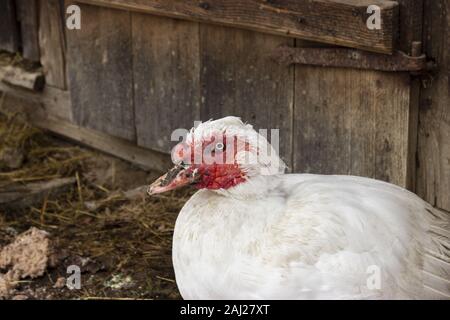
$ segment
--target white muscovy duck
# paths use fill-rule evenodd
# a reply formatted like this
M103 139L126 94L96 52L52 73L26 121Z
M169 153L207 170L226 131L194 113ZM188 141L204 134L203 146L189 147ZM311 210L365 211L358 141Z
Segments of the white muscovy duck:
M363 177L336 175L284 174L285 166L269 143L250 126L234 116L205 122L190 131L185 140L173 149L172 156L175 167L152 184L148 191L150 195L167 191L189 184L195 184L200 189L183 207L176 221L173 244L173 263L178 287L184 299L373 299L428 298L434 289L426 289L423 270L426 263L426 251L429 247L444 259L449 259L448 249L442 244L445 239L432 240L431 234L432 224L448 231L448 218L411 192L391 184ZM450 272L446 265L437 267L447 276ZM439 287L449 289L445 283Z

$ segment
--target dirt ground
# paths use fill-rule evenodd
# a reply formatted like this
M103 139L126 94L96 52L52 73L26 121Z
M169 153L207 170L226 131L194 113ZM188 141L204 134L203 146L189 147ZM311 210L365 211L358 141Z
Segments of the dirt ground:
M173 299L181 298L175 283L171 257L172 232L178 212L193 191L188 189L155 197L142 195L130 199L125 192L147 184L160 174L144 171L128 163L83 147L41 131L28 125L21 115L8 115L0 114L0 197L7 192L30 183L39 183L72 176L74 182L64 189L56 190L26 202L0 207L0 250L15 239L21 233L32 227L48 232L54 249L55 264L48 267L43 275L33 279L28 277L18 281L8 298L25 299ZM70 289L63 285L68 274L67 267L71 265L78 265L81 269L81 289ZM8 271L0 269L0 274Z

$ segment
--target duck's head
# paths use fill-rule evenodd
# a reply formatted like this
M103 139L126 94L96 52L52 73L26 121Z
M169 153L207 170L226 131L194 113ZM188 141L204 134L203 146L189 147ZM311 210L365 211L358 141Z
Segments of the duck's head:
M283 173L286 166L264 136L255 131L251 125L243 123L240 118L230 116L217 120L201 123L190 131L184 141L176 145L172 151L172 160L175 166L149 186L148 191L149 195L165 192L186 185L193 185L200 189L225 190L244 183L253 177L261 175L271 175Z

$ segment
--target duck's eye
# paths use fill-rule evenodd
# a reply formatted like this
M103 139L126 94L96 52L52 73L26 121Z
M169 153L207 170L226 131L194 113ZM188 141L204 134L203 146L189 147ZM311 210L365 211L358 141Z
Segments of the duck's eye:
M215 146L215 150L219 151L223 151L225 147L224 144L219 142L219 144L218 142Z

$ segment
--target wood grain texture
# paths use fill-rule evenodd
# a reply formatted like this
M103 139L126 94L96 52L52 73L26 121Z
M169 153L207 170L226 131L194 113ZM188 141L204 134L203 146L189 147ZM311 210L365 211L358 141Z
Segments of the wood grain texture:
M41 64L43 65L45 76L46 74L46 84L52 86L62 89L66 89L65 56L65 41L61 15L61 4L59 0L48 0L44 1L39 1L40 6L39 15L39 40Z
M422 89L420 96L418 152L417 191L419 195L432 204L440 208L450 211L450 85L449 81L450 69L450 5L448 1L444 0L429 1L425 0L424 41L426 54L431 58L435 59L438 64L438 72L426 81L426 88Z
M300 171L320 173L334 173L367 176L391 182L411 190L415 190L415 156L417 136L418 83L410 78L409 74L388 74L383 72L348 70L333 68L321 70L315 67L296 66L296 85L294 140L299 145L295 149L295 168ZM398 47L410 54L412 41L420 39L422 16L421 0L400 0L400 14Z
M423 0L398 0L399 6L399 33L397 45L398 49L411 55L415 54L412 49L414 42L421 41L423 24ZM408 136L409 134L408 143L407 174L407 188L414 192L416 188L416 168L418 136L417 132L418 128L419 99L420 89L420 79L412 76L410 86L409 109ZM421 55L421 47L417 53Z
M2 0L0 3L0 50L6 50L4 51L14 52L18 51L20 40L18 29L18 25L16 19L16 9L14 0Z
M38 70L28 71L22 68L15 66L9 65L4 67L0 65L0 79L4 82L16 86L24 88L35 91L40 91L44 88L45 80L42 70Z
M17 10L17 15L20 22L22 53L23 57L32 61L40 61L39 35L39 26L38 21L39 9L38 5L37 0L16 0Z
M424 0L396 0L399 5L399 20L398 33L397 48L402 51L406 53L411 54L411 50L412 42L422 40L423 10L423 6Z
M132 141L136 139L134 120L132 50L131 37L131 21L129 12L112 9L83 5L81 10L83 17L81 30L67 30L67 40L69 64L69 88L71 92L72 106L75 122L81 126L93 129Z
M292 138L293 90L293 69L281 66L271 60L270 55L273 49L282 44L293 45L293 40L288 38L261 34L251 31L208 25L201 25L201 90L201 116L202 120L232 115L241 117L243 121L250 123L257 129L268 129L268 135L270 139L270 129L279 129L280 143L280 153L284 161L291 167Z
M371 71L363 71L333 68L328 69L306 66L297 66L295 82L296 93L295 100L294 131L294 167L296 171L309 173L332 174L346 174L370 177L391 182L405 187L407 183L406 161L407 157L409 102L409 76Z
M7 94L12 97L27 101L34 106L33 115L37 113L48 115L55 119L64 120L71 122L73 118L70 102L70 95L68 91L64 91L60 89L49 86L45 86L43 92L37 92L9 85L3 82L0 82L0 91Z
M189 0L78 0L82 2L144 12L158 15L243 28L269 33L358 48L373 51L388 53L392 52L397 31L398 17L397 3L393 1L375 0L310 0L306 1L286 0L269 1L265 0L250 0L246 1L236 0L207 0L203 1ZM381 11L382 24L380 30L368 30L366 23L368 16L366 12L369 5L378 5Z
M63 121L49 117L44 120L38 120L33 123L39 127L51 131L80 143L117 157L135 164L139 167L148 170L154 170L160 172L166 172L171 166L170 156L159 152L139 147L127 140L109 135L96 130L81 127L69 122Z
M164 152L169 152L175 143L171 141L171 134L174 129L181 128L191 129L195 120L200 120L200 81L199 28L198 23L159 17L136 13L132 13L133 45L134 100L135 104L137 139L138 145L147 147Z
M170 156L159 152L135 146L130 141L97 131L79 126L73 123L70 118L70 98L67 91L63 91L55 88L46 87L43 93L39 94L34 93L26 94L21 94L22 90L18 92L14 89L6 88L0 81L0 96L4 91L7 95L0 109L12 112L24 112L27 116L30 122L38 127L52 132L74 141L130 162L146 170L154 170L160 172L166 172L171 166ZM56 109L57 106L62 106L62 109ZM50 89L50 93L45 91ZM54 112L60 112L60 115Z

